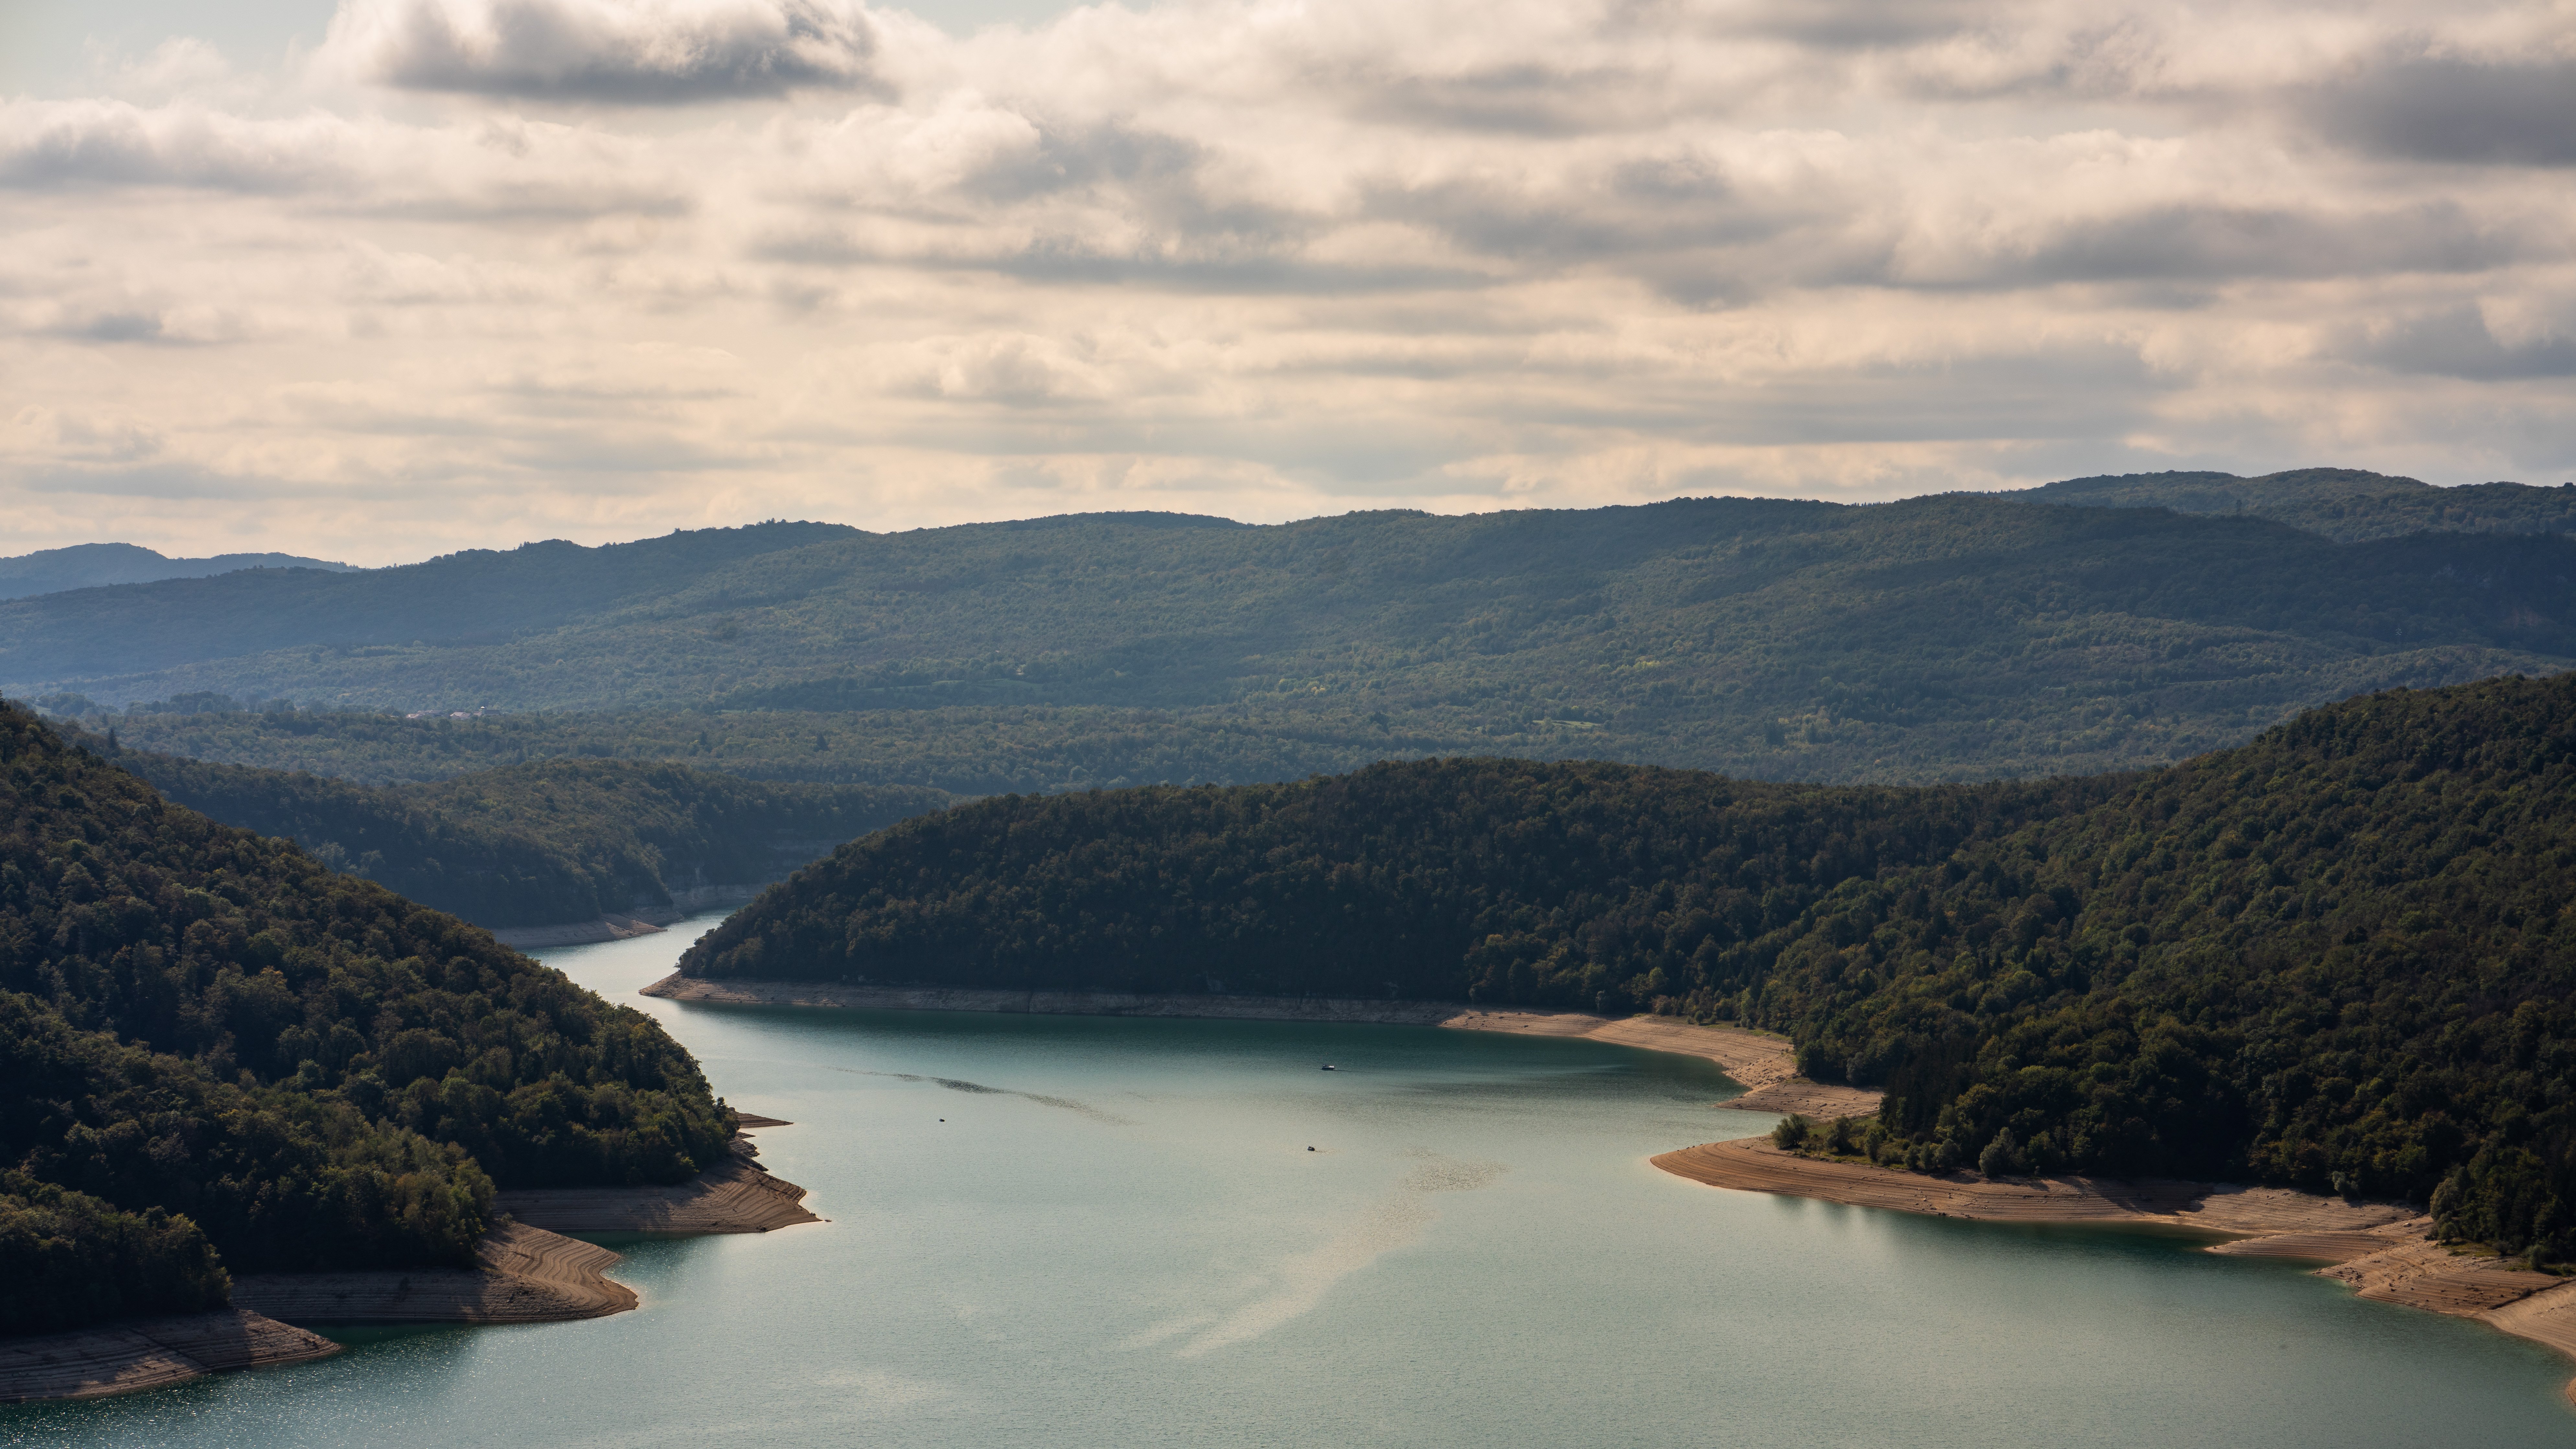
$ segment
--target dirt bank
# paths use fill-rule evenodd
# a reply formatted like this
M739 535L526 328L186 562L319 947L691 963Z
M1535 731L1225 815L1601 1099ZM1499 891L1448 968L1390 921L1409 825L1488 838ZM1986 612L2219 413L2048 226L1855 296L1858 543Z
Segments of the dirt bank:
M672 1187L515 1190L497 1195L496 1206L523 1224L563 1232L631 1232L677 1235L751 1233L822 1221L801 1205L807 1190L772 1175L755 1163L739 1158L710 1169L688 1183Z
M340 1346L312 1333L239 1306L210 1312L143 1319L63 1333L0 1340L0 1402L94 1398L180 1384L216 1372L308 1362L341 1352Z
M635 915L606 914L589 921L548 925L490 929L490 934L506 946L523 951L627 939L662 932L670 922L657 922L640 913Z
M1880 1093L1811 1082L1797 1076L1787 1040L1738 1028L1702 1026L1658 1016L1611 1017L1582 1013L1479 1008L1456 1003L1346 999L988 990L831 982L712 980L673 974L643 989L642 995L685 1002L893 1010L935 1010L1410 1025L1587 1039L1706 1058L1750 1090L1720 1106L1765 1112L1797 1112L1820 1118L1865 1115L1877 1111Z
M234 1303L273 1317L310 1324L395 1323L535 1323L596 1318L636 1307L634 1291L604 1276L620 1256L607 1249L522 1223L503 1223L478 1242L479 1268L307 1274L251 1274L235 1280Z
M1716 1064L1748 1092L1716 1105L1732 1109L1828 1118L1871 1115L1879 1109L1881 1092L1814 1082L1796 1075L1791 1044L1783 1038L1740 1028L1700 1025L1660 1016L1603 1017L1588 1014L1469 1009L1437 1023L1450 1028L1578 1038L1701 1057Z
M2576 1283L2450 1250L2426 1239L2431 1220L2398 1203L2359 1203L2278 1189L2160 1180L2124 1180L2077 1177L1992 1181L1962 1173L1936 1177L1859 1164L1802 1158L1757 1138L1697 1145L1649 1159L1658 1169L1711 1186L1805 1197L1867 1207L1985 1221L2164 1224L2238 1236L2208 1249L2223 1255L2292 1258L2329 1263L2320 1273L2351 1284L2362 1297L2478 1320L2544 1344L2576 1360Z

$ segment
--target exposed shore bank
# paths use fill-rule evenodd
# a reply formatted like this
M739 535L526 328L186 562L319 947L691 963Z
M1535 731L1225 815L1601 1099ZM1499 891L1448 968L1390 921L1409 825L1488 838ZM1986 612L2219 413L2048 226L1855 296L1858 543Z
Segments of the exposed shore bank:
M1731 1108L1826 1117L1863 1115L1877 1111L1880 1093L1810 1081L1797 1076L1787 1040L1742 1028L1705 1026L1657 1016L1610 1017L1583 1013L1484 1008L1458 1003L1358 999L998 990L856 983L692 978L676 972L642 989L646 996L685 1002L850 1009L923 1010L1409 1025L1587 1039L1711 1060L1748 1091L1719 1105Z
M1652 1157L1652 1166L1710 1186L1980 1221L2035 1223L2158 1224L2229 1235L2207 1251L2224 1255L2292 1258L2329 1264L2319 1272L2350 1284L2365 1298L2473 1319L2543 1344L2576 1361L2576 1282L2453 1252L2426 1239L2431 1220L2404 1204L2352 1202L2283 1189L2161 1180L2126 1180L2080 1177L1990 1180L1963 1173L1940 1176L1792 1155L1763 1137L1702 1144ZM2576 1403L2576 1378L2565 1392Z
M342 1352L341 1346L310 1331L277 1321L239 1305L209 1312L142 1319L61 1333L0 1340L0 1403L105 1397L177 1385L218 1372L310 1362Z
M767 883L748 885L715 885L692 887L671 892L672 904L666 907L639 907L627 912L608 912L587 921L485 929L503 944L522 951L614 941L658 933L703 912L747 904L767 888Z
M737 1135L728 1158L681 1185L625 1188L522 1190L495 1195L496 1225L477 1242L477 1267L334 1273L244 1275L234 1281L231 1307L209 1313L134 1321L63 1333L0 1340L0 1402L88 1398L163 1387L222 1371L298 1363L339 1353L341 1347L300 1325L565 1323L636 1309L640 1300L632 1289L605 1276L622 1255L564 1234L582 1232L641 1232L676 1236L760 1232L822 1220L801 1205L808 1191L760 1168L747 1136ZM779 1119L744 1115L743 1132L790 1125Z

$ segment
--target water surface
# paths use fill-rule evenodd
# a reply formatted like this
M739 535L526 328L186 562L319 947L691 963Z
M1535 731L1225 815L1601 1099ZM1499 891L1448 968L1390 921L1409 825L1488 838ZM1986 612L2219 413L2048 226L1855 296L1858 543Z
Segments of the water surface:
M1706 1062L1617 1047L1421 1029L683 1006L633 997L687 944L682 932L543 954L579 980L662 1018L736 1106L798 1123L759 1134L764 1163L803 1185L829 1222L756 1237L617 1242L643 1309L587 1324L352 1333L339 1359L100 1403L0 1409L0 1441L126 1445L1222 1445L2305 1446L2576 1443L2561 1360L2478 1325L2365 1302L2292 1264L2212 1258L2170 1233L1966 1224L1708 1189L1651 1170L1649 1153L1766 1128L1771 1119L1711 1109L1735 1089Z

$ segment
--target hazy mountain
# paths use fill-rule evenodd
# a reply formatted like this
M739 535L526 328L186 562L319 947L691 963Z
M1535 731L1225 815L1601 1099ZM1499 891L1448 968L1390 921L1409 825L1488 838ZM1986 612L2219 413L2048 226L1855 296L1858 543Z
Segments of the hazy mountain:
M1733 499L1450 517L1378 512L1266 528L1167 515L1093 515L886 535L789 523L694 533L593 550L557 543L354 574L255 572L0 604L0 684L33 694L63 687L111 703L209 690L368 709L817 710L855 723L940 708L954 724L1006 708L1052 739L1093 727L1042 707L1148 709L1255 733L1404 737L1446 750L1601 756L1809 779L1969 778L2159 763L2238 740L2300 708L2393 684L2436 685L2576 661L2576 542L2555 536L2444 532L2344 543L2264 519L2054 506L2014 497L1951 495L1873 506ZM900 771L833 777L927 781ZM723 733L698 720L684 739Z
M71 546L0 559L0 600L94 587L209 576L250 569L314 569L335 572L354 572L348 564L279 553L239 553L200 558L170 558L150 549L123 543L97 543Z
M2008 496L2076 506L2168 508L2182 513L2242 515L2271 519L2342 541L2358 541L2432 530L2497 533L2567 533L2576 530L2576 482L2549 489L2507 482L2439 488L2413 479L2345 469L2314 468L2248 478L2217 472L2176 472L2092 477L2061 481Z

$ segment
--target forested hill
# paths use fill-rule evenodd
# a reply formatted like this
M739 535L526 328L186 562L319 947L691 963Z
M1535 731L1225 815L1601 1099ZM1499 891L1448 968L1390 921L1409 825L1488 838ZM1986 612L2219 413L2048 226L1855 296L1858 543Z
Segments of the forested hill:
M2178 472L2092 477L2062 481L2007 496L2073 506L2165 508L2184 513L2252 516L2276 521L2338 541L2354 542L2426 531L2539 534L2576 533L2576 482L2549 489L2504 482L2438 488L2418 480L2347 469L2315 468L2251 477L2211 472Z
M1924 781L2072 772L2168 761L2244 739L2302 707L2392 685L2438 685L2576 661L2576 542L2560 536L2448 532L2346 544L2262 520L1952 494L1872 507L1735 499L1450 518L1381 512L1261 528L1170 516L1104 515L877 535L779 525L586 550L560 545L352 575L245 574L0 604L0 677L113 704L203 692L375 710L506 708L696 714L684 738L724 734L717 713L809 711L852 721L817 733L873 736L916 710L1040 731L1038 750L1077 755L1089 747L1048 733L1084 720L1003 715L1008 710L1155 710L1284 742L1250 779L1290 773L1297 738L1333 735L1534 757L1612 757L1773 778ZM923 775L834 776L929 784Z
M1296 785L1150 790L987 800L856 841L731 918L683 958L695 976L827 976L988 986L1390 995L1620 1011L1650 1008L1785 1030L1810 1074L1887 1086L1888 1160L2231 1178L2427 1198L2463 1236L2566 1256L2576 1053L2576 675L2377 695L2308 713L2245 746L2149 773L2028 784L1912 789L1792 788L1633 767L1469 759L1393 765Z
M498 1187L682 1181L723 1152L734 1124L688 1055L645 1015L602 1000L453 918L322 866L296 849L166 803L143 781L61 741L24 710L0 704L0 1335L220 1304L231 1272L469 1264Z
M304 773L217 764L120 748L94 735L77 739L153 784L167 798L229 824L294 841L327 865L377 881L409 899L492 929L579 922L612 912L673 908L710 887L749 887L778 878L845 841L955 800L944 791L916 787L763 783L665 763L563 758L474 772L432 784L378 789Z
M124 543L94 543L52 549L0 559L0 599L79 589L181 578L197 578L248 569L314 569L335 572L351 571L347 564L278 553L242 553L199 558L170 558L150 549Z

